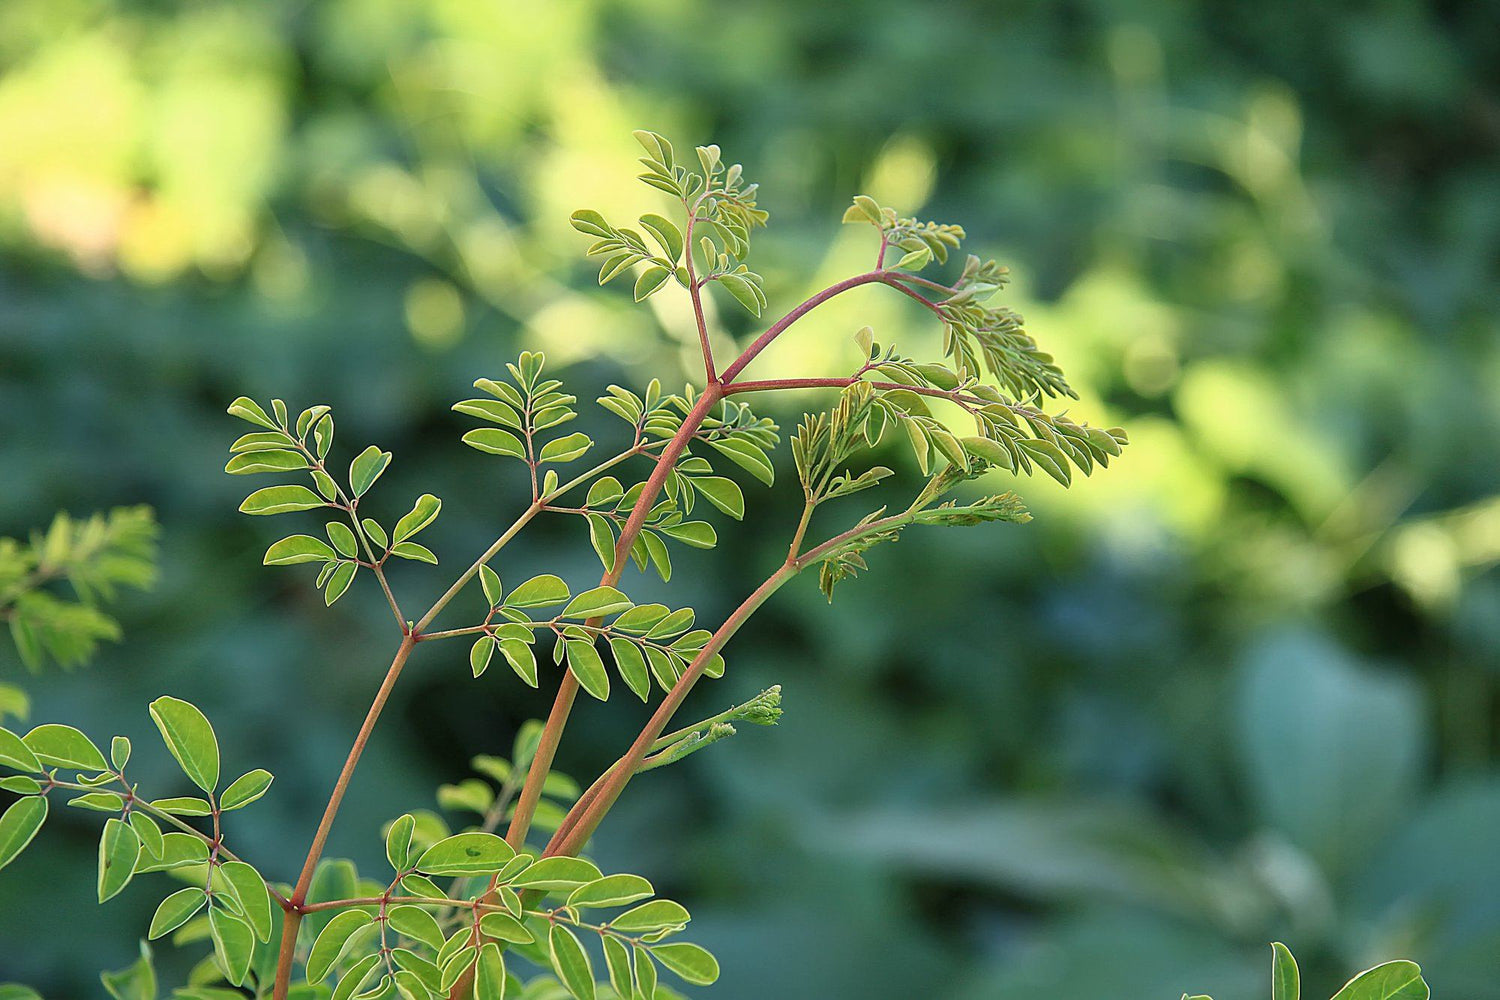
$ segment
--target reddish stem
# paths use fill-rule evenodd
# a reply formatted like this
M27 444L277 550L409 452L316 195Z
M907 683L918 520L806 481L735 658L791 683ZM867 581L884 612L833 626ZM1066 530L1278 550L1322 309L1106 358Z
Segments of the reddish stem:
M275 1000L285 1000L301 915L299 909L306 899L316 867L324 849L331 827L356 766L393 688L415 644L414 635L405 634L358 733L326 806L284 916L283 937L273 994Z
M722 374L723 382L732 382L738 374L782 333L805 314L838 294L861 285L883 281L884 271L872 271L840 281L814 295L792 310L761 334Z
M801 561L789 560L758 587L725 621L678 679L620 762L592 795L580 799L546 849L543 855L575 854L583 847L604 815L613 805L643 759L714 656L750 616L782 585L801 569Z

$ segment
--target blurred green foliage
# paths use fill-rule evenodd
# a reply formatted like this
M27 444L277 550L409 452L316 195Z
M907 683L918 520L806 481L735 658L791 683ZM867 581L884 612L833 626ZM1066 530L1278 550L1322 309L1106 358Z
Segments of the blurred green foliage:
M220 472L233 396L281 394L335 405L346 426L408 458L389 474L444 486L437 542L473 550L524 496L516 479L456 477L458 419L432 416L522 346L588 362L569 378L602 386L676 363L694 377L692 317L679 297L598 290L566 219L583 204L623 218L648 210L630 179L633 127L718 143L760 177L774 225L760 241L771 311L845 272L863 248L837 220L856 190L923 216L964 218L976 250L1012 264L1010 300L1074 378L1083 418L1125 425L1134 444L1109 475L1072 494L1033 482L1034 525L885 550L829 610L805 580L736 641L735 673L694 696L709 712L781 681L789 710L780 731L634 785L599 841L600 862L641 872L688 905L725 971L718 995L1029 997L1263 996L1265 941L1291 943L1314 994L1381 957L1419 960L1438 995L1500 998L1500 781L1496 781L1500 526L1500 6L1493 2L924 4L689 3L684 0L223 2L6 0L0 21L0 531L17 537L58 511L150 502L164 524L161 585L115 606L127 638L86 671L31 679L7 648L0 680L28 688L34 719L93 723L166 691L205 706L231 741L281 777L237 838L289 846L265 868L289 870L334 774L321 760L340 757L384 662L376 594L352 594L336 611L257 564L267 537L235 513L238 485ZM460 650L401 689L330 847L373 863L361 831L414 807L545 708L545 694L473 680ZM95 970L127 965L135 953L83 884L56 880L56 858L90 850L92 826L78 816L75 831L15 863L0 886L0 979L31 981L51 997L95 995ZM854 325L920 330L916 313L873 292L837 302L758 361L757 372L848 367ZM705 617L730 609L780 553L740 535L732 572L685 555L676 572L699 575ZM590 775L617 755L633 723L583 711L562 768ZM561 524L527 542L589 575L589 547ZM115 904L142 925L154 900L125 891ZM783 494L761 516L783 524L797 498ZM724 314L724 337L750 333L750 317ZM38 885L78 906L35 906Z

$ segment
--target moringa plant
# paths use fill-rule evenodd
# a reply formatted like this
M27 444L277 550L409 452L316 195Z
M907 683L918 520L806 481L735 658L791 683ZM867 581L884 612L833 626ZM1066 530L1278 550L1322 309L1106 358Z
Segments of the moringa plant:
M761 278L746 263L753 233L768 221L753 185L711 145L684 163L662 136L640 131L644 183L669 195L676 217L648 214L626 229L587 209L571 218L599 262L601 285L629 274L637 302L674 284L689 297L702 356L703 383L670 393L655 379L639 391L612 385L597 402L623 425L610 447L568 428L578 402L537 353L527 352L452 408L476 423L461 440L529 481L531 499L425 612L409 614L391 577L400 562L438 563L419 538L441 513L441 500L425 492L394 522L378 496L393 455L373 445L335 463L331 408L235 399L228 412L253 427L231 444L227 473L292 478L251 492L239 509L253 516L316 514L328 518L321 533L290 533L269 544L267 566L316 565L315 583L330 606L359 581L373 580L395 624L395 651L322 813L300 870L284 881L266 878L233 835L233 815L267 793L273 777L262 769L224 768L212 725L195 705L164 695L148 709L193 793L146 795L127 772L132 746L117 736L106 754L78 729L43 724L22 737L0 730L0 763L15 772L2 786L19 797L0 819L0 867L14 858L43 824L53 800L107 814L99 847L98 900L107 901L139 875L163 872L171 879L145 937L207 952L176 996L204 1000L246 995L350 1000L673 998L677 982L708 986L720 975L712 954L683 937L690 914L637 873L603 873L584 857L591 838L636 774L671 764L735 734L735 724L773 725L781 713L779 687L716 715L671 730L682 701L702 678L722 676L726 643L786 582L812 568L830 601L839 583L865 570L872 551L915 528L1029 520L1015 494L972 495L964 485L990 473L1050 476L1064 485L1119 456L1127 435L1048 411L1049 401L1076 396L1053 358L1039 348L1014 312L990 303L1007 279L1005 268L974 256L949 264L963 229L904 217L861 195L844 219L871 229L871 268L824 288L768 325L731 359L714 356L703 299L716 287L758 318L768 305ZM509 758L477 755L474 776L439 789L439 803L475 818L456 833L436 813L413 809L383 827L388 870L373 876L323 854L347 788L392 689L418 647L464 647L474 679L556 689L548 719L521 728ZM781 428L751 409L751 399L786 389L826 389L829 409L803 416L789 441L803 503L781 564L716 627L699 627L692 608L633 600L626 577L632 569L671 581L675 546L714 547L719 523L745 514L744 480L772 486ZM762 352L825 301L862 285L878 286L917 302L942 332L941 356L922 361L860 329L846 373L757 380L748 371ZM624 689L656 709L622 756L583 791L552 766L578 692L604 701ZM512 564L505 549L536 518L575 518L602 566L598 584L586 587ZM103 979L115 997L138 1000L158 994L148 944L139 962ZM908 449L923 480L912 496L884 502L869 499L893 472L880 461Z

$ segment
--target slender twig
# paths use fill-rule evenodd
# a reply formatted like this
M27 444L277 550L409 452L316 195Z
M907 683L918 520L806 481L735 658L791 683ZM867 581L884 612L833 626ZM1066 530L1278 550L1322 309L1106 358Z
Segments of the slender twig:
M688 288L699 338L707 383L711 385L718 381L705 315L701 300L701 286L697 279L693 257L694 250L693 235L698 209L710 192L706 189L690 206L684 201L688 216L684 238L684 262L688 277Z
M322 472L334 488L336 502L333 506L347 514L356 538L365 551L369 566L377 580L400 630L405 633L407 629L407 621L387 581L382 568L384 560L388 555L377 558L358 516L358 498L350 498L327 469L322 459L299 438L289 433L287 435L313 469Z
M354 742L328 801L289 901L292 907L285 911L282 944L275 981L274 1000L285 1000L288 988L297 932L300 925L300 907L305 902L317 864L321 857L331 827L356 766L393 688L415 644L414 635L405 634Z
M881 380L867 380L874 388L891 391L899 390L948 401L967 410L989 406L999 405L1018 413L1036 413L1036 409L1019 404L1003 402L999 403L957 390L949 390L931 386L914 385ZM725 385L725 395L731 395L747 392L813 388L846 388L861 380L861 374L844 377L806 377L739 381Z
M137 795L133 786L118 772L110 772L125 791L122 797L128 810L140 811L183 832L202 840L212 851L218 839L218 854L229 861L244 862L241 858L222 843L222 839L216 834L212 836L192 826L181 819L155 806L148 800ZM59 788L75 791L89 792L100 791L99 787L61 780L50 777L42 783L44 789ZM269 888L271 894L283 908L289 904L287 898L273 888Z
M891 280L911 283L935 291L941 292L950 295L956 294L959 289L954 286L945 285L910 272L894 270L888 270L887 273Z
M636 441L632 447L602 462L533 502L492 545L474 561L420 619L413 630L422 638L431 638L424 630L473 578L482 566L489 562L548 503L607 470L636 455L645 454L652 445L640 443L638 432Z
M582 848L605 813L610 809L681 703L706 668L712 658L747 619L785 583L795 575L800 567L789 559L753 592L723 623L678 679L620 762L605 778L602 787L586 802L577 802L565 820L566 830L561 828L544 850L544 856L575 854Z
M911 523L917 511L911 510L857 525L800 554L795 552L742 603L717 630L684 671L635 740L630 749L600 781L575 803L544 852L544 856L578 854L648 754L661 749L661 732L706 669L708 664L751 615L782 586L806 567L815 564L832 551L858 537Z
M914 299L945 322L947 317L939 305L902 283L901 281L911 277L903 272L895 272L887 271L882 273L881 282L893 288Z
M746 366L788 328L803 316L828 300L846 291L859 286L883 281L884 271L872 271L837 282L812 296L789 312L760 335L722 374L722 382L731 383Z
M643 527L655 499L690 440L722 396L722 388L716 384L706 387L658 458L655 468L643 487L617 541L612 568L602 575L600 586L612 586L619 582L627 565L631 548ZM570 671L565 671L524 784L506 838L512 847L518 849L524 844L546 775L549 771L579 687L578 681ZM600 625L603 618L594 618L585 623L592 626Z

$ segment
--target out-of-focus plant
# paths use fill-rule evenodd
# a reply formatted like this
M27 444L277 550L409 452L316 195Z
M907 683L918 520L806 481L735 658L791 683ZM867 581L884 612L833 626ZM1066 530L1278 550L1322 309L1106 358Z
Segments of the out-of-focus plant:
M281 998L574 996L671 997L660 969L694 985L713 983L719 964L703 947L678 939L690 915L637 874L605 874L580 855L631 779L735 735L734 723L772 724L780 714L780 688L669 733L668 724L699 679L724 673L723 648L754 612L803 570L817 567L824 595L866 568L868 553L914 526L1023 522L1030 517L1016 495L959 496L962 485L989 471L1047 475L1065 485L1118 457L1127 435L1046 410L1048 400L1076 395L1013 312L988 304L1006 280L1003 267L973 256L944 271L963 229L906 218L866 197L856 198L844 220L875 229L872 267L822 289L763 329L724 366L716 358L703 299L716 285L757 318L768 305L760 278L746 263L752 234L767 221L752 185L710 145L682 164L665 138L641 131L645 183L680 204L680 218L642 215L637 231L586 209L573 215L574 228L592 237L602 283L629 273L638 302L675 281L690 299L704 366L704 386L671 393L654 380L640 393L613 385L598 403L626 424L625 442L585 471L564 480L559 470L595 449L590 436L561 429L576 416L575 399L530 351L453 409L482 423L462 437L475 450L521 463L532 499L420 617L408 618L386 573L393 561L438 562L417 537L440 516L441 500L424 492L394 524L376 519L368 505L393 456L373 444L357 453L342 476L329 464L335 427L330 407L235 399L228 412L255 427L232 444L227 473L307 476L307 481L258 488L240 506L248 515L327 512L324 535L290 534L268 547L266 565L318 564L317 585L331 606L361 577L374 578L401 636L293 882L273 883L228 847L223 818L266 795L273 776L258 767L225 784L215 729L193 704L165 695L149 706L167 749L197 790L192 796L147 797L126 773L132 744L115 736L106 755L77 728L47 723L22 737L0 730L0 763L17 772L2 786L19 797L0 818L0 866L12 860L42 828L53 794L108 815L99 847L98 900L109 901L138 874L166 872L186 883L160 902L147 936L212 945L179 997L228 997L224 983ZM323 858L329 832L391 691L419 645L462 638L476 679L499 657L528 686L543 683L540 643L562 671L546 723L522 729L509 760L481 755L473 766L499 787L473 778L439 790L440 802L476 813L481 821L455 833L429 813L403 813L383 829L389 877L364 879L350 862ZM780 430L739 397L794 388L836 391L832 408L804 416L790 442L803 501L782 562L716 629L696 628L691 608L636 602L619 587L630 564L670 580L672 545L713 548L719 536L703 512L742 518L747 502L733 471L771 485ZM745 379L746 368L798 321L845 290L879 285L919 303L942 328L942 359L921 361L858 331L858 361L847 374ZM552 766L578 691L608 699L614 676L645 703L657 687L665 694L629 749L583 793ZM551 513L580 520L603 569L598 585L578 591L552 572L505 582L503 551L534 519ZM841 499L879 487L892 471L876 462L895 440L911 451L924 483L907 502L870 509L823 533L819 514ZM103 979L116 998L153 998L158 990L148 948L137 964ZM461 596L473 607L467 624L435 627ZM515 956L546 971L523 983ZM1417 994L1360 992L1344 1000L1405 997ZM609 986L595 983L599 955Z
M0 537L0 620L7 622L19 658L29 671L38 672L50 661L67 669L83 664L93 655L100 641L120 639L119 623L102 609L122 587L145 588L154 583L157 525L148 507L122 507L78 521L63 513L57 514L46 531L33 533L27 541ZM0 722L7 716L26 718L30 703L22 688L0 682Z

